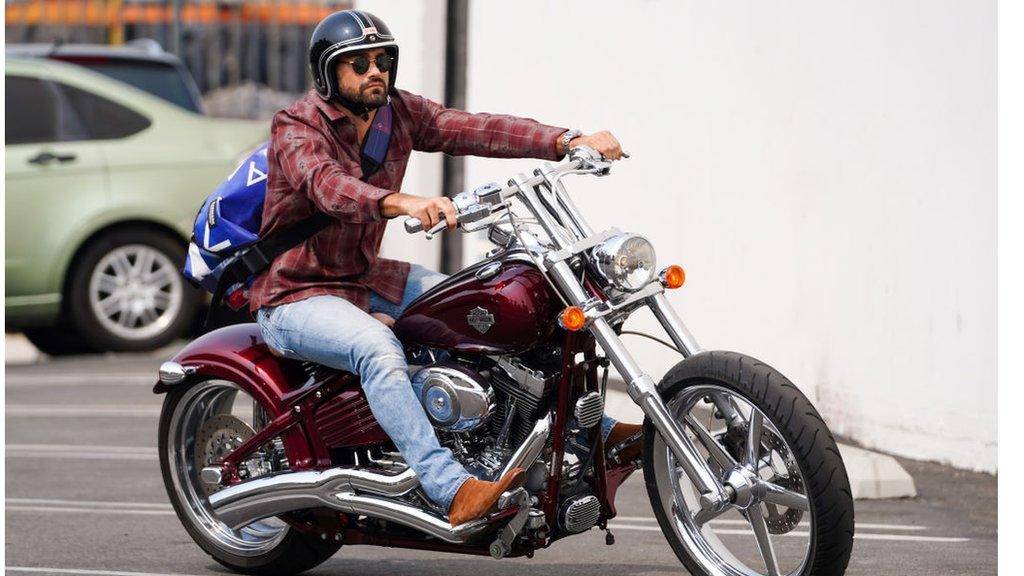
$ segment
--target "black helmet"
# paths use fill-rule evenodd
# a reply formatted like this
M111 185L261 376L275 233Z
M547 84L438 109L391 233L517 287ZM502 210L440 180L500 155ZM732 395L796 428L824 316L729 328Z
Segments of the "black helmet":
M345 53L379 47L383 47L394 60L390 71L388 93L394 88L398 62L398 46L387 25L379 18L367 12L359 10L344 10L329 15L318 24L312 33L309 50L309 61L314 85L319 95L326 100L335 100L355 112L361 114L366 112L362 106L347 99L338 93L335 60L340 55Z

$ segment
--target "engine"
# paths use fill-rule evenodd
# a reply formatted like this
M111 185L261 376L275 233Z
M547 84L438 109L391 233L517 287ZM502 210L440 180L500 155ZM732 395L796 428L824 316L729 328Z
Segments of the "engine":
M543 414L554 379L545 377L543 372L528 368L516 358L486 359L486 364L472 368L452 361L438 362L422 367L412 377L413 387L441 441L470 472L482 478L493 478Z

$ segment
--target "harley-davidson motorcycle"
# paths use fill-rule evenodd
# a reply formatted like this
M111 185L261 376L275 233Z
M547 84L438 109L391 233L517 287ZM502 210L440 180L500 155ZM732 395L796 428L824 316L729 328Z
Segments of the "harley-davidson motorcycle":
M295 574L322 563L345 545L373 545L505 557L529 556L561 539L599 527L612 545L617 489L640 466L657 523L681 563L695 576L831 575L844 573L853 546L854 512L848 477L832 435L811 403L786 377L757 359L737 353L702 350L665 297L665 291L683 285L684 273L677 265L656 269L654 248L643 236L612 230L594 232L562 184L567 175L607 175L612 165L591 149L577 148L568 160L510 180L506 186L491 184L457 196L458 226L466 232L486 230L496 247L481 261L448 278L413 302L392 328L406 348L414 386L442 444L479 479L495 479L516 466L527 470L526 486L503 494L496 512L454 528L422 491L419 481L376 422L355 375L274 355L253 322L220 328L192 342L162 366L155 392L165 394L159 428L159 455L164 482L175 511L192 538L218 562L241 573ZM658 383L638 365L622 338L625 319L644 306L652 311L682 359ZM619 372L629 396L646 414L642 435L606 448L600 432L610 366ZM632 442L642 442L642 456L631 461L622 457ZM407 231L420 232L419 221L406 220ZM443 222L425 234L432 236L445 228Z

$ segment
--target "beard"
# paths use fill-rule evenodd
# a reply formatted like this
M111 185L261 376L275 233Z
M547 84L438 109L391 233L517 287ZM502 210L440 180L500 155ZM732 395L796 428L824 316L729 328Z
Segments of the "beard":
M349 90L342 88L341 93L342 97L353 103L360 105L370 110L378 108L387 103L387 84L381 80L377 79L365 81L357 90Z

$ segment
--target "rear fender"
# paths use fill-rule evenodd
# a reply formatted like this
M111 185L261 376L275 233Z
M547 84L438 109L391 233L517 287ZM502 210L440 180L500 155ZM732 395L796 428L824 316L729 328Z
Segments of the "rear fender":
M171 359L186 369L186 378L178 384L156 383L152 392L159 394L190 386L197 382L213 379L221 379L233 382L263 406L272 420L291 410L289 395L302 386L308 379L299 362L275 356L263 341L257 326L254 322L229 326L212 331L189 343ZM301 422L287 429L281 436L293 470L316 466L315 452L303 431Z

